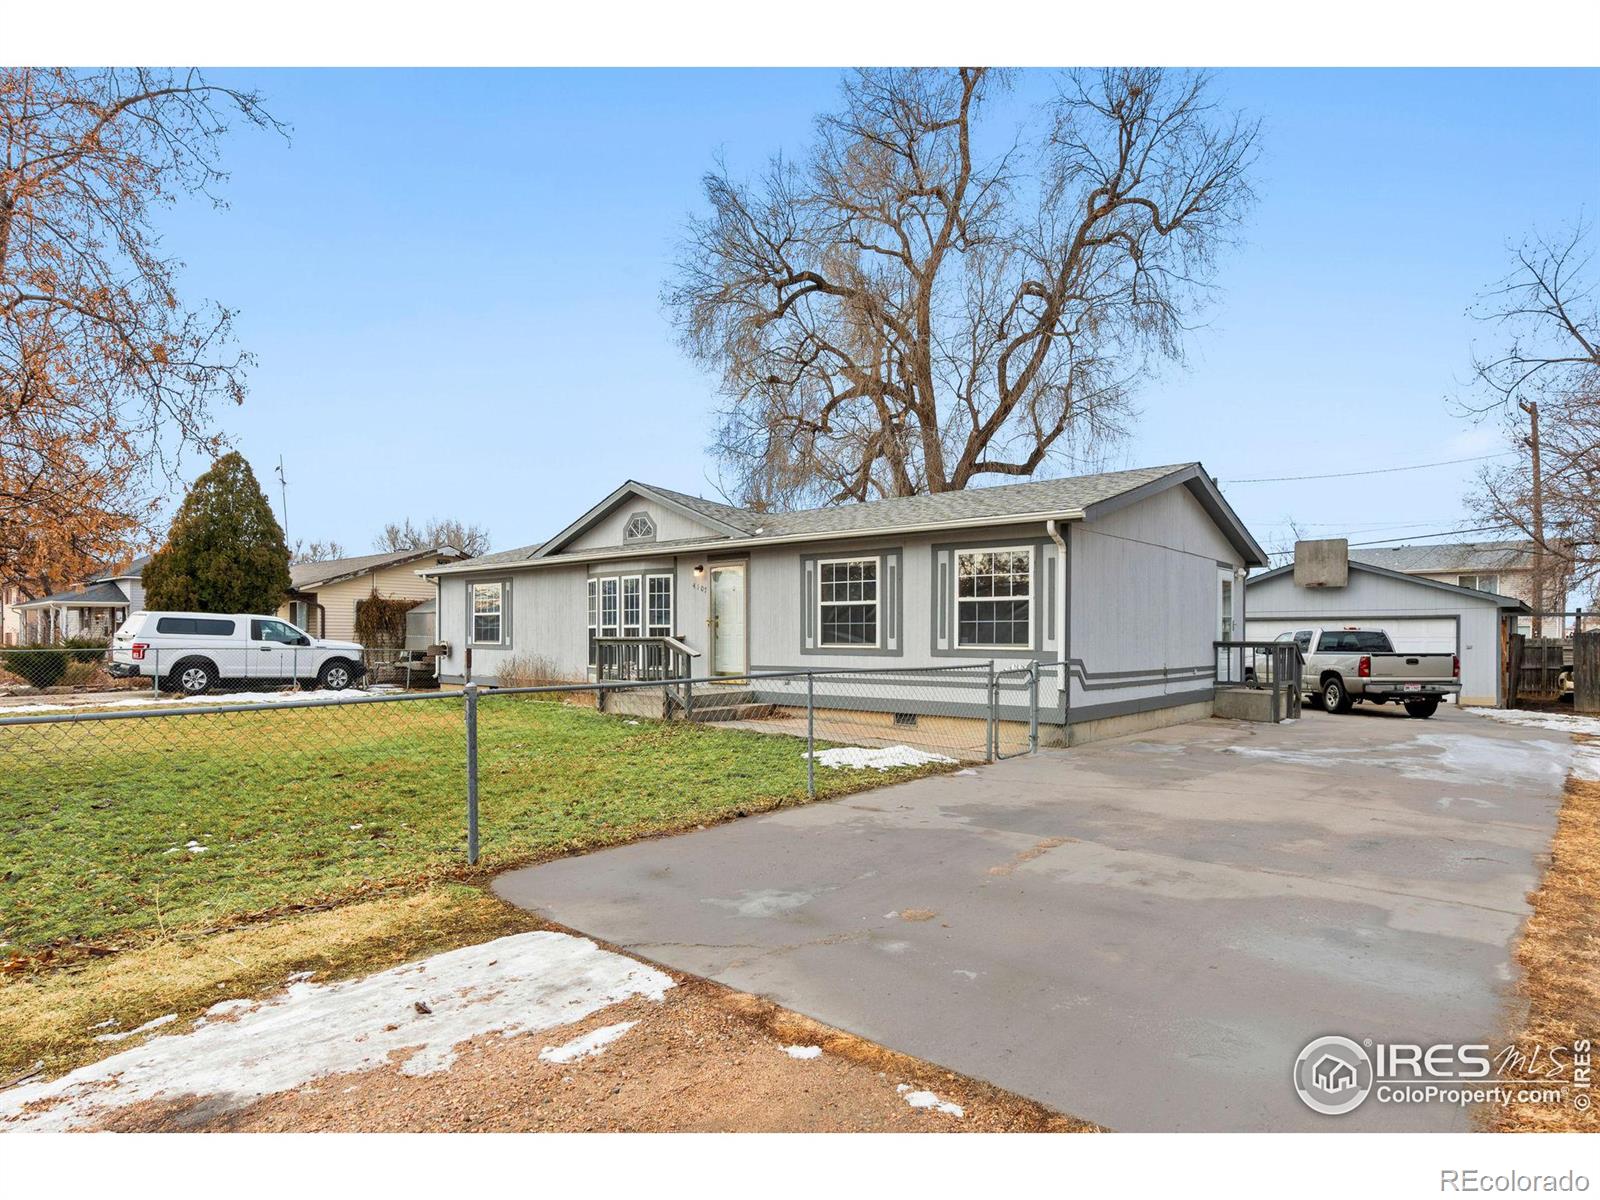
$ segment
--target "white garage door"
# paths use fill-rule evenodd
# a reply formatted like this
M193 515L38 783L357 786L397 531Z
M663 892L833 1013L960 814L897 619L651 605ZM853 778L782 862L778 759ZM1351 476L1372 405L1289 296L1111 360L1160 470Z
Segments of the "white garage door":
M1357 620L1331 615L1323 618L1303 618L1298 621L1251 619L1247 621L1247 635L1250 640L1273 640L1281 633L1314 627L1340 628L1349 625L1386 631L1397 651L1405 653L1457 653L1457 622L1452 618L1401 617Z

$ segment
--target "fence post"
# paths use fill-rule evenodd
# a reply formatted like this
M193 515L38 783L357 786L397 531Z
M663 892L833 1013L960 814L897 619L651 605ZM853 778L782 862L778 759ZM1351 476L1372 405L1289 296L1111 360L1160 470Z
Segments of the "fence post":
M808 799L815 799L815 758L814 735L814 672L807 672L807 789Z
M993 762L995 758L996 736L996 710L998 698L995 665L995 660L989 659L987 666L987 723L986 762Z
M1031 664L1029 685L1030 695L1029 754L1038 753L1040 663L1036 658Z
M477 742L477 718L478 684L469 681L463 688L465 700L467 797L468 845L468 863L476 866L479 856Z
M148 652L152 659L152 695L154 699L160 699L159 648L151 647Z

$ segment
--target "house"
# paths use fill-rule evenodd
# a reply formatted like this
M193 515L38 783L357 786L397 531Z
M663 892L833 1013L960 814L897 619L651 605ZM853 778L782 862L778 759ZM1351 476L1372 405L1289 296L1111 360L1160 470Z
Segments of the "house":
M1388 548L1362 548L1352 552L1351 558L1413 576L1510 597L1523 602L1531 611L1535 605L1533 581L1534 543L1526 540L1405 545ZM1566 608L1570 582L1557 559L1547 554L1546 609L1553 612ZM1533 616L1527 615L1518 618L1518 633L1532 633ZM1549 621L1549 636L1561 636L1560 621Z
M418 575L418 570L454 563L466 556L448 545L424 549L395 551L290 565L291 590L277 614L314 636L340 640L355 640L356 605L376 591L381 597L432 601L436 589Z
M1042 662L1041 738L1060 743L1209 715L1215 677L1213 644L1243 621L1241 579L1266 556L1198 462L781 513L756 512L633 481L625 482L547 542L422 572L437 583L443 680L491 682L511 660L541 659L541 674L579 680L612 675L619 645L690 654L695 678L846 667L899 668ZM852 705L914 718L917 712L962 717L983 713L981 676L971 673L943 699L910 700L888 689Z
M129 613L142 608L144 592L141 574L150 557L145 555L90 577L75 589L12 605L11 610L21 622L17 643L24 645L40 645L80 638L107 641Z
M1518 599L1417 574L1410 574L1348 556L1342 539L1297 543L1297 559L1315 554L1333 565L1331 573L1309 577L1292 562L1248 579L1246 635L1251 640L1271 640L1284 633L1317 626L1358 626L1385 630L1397 651L1454 653L1461 659L1461 704L1499 707L1504 701L1503 669L1507 615L1526 614L1526 605Z
M1325 1054L1313 1067L1313 1081L1325 1092L1336 1094L1357 1086L1357 1072L1353 1065L1331 1054Z

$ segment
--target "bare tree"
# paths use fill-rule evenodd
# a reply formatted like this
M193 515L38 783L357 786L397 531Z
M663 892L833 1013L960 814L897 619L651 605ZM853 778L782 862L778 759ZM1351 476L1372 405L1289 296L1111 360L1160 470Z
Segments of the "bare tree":
M401 524L389 523L374 541L374 548L379 551L425 550L441 546L453 547L469 557L476 557L488 551L490 536L488 530L480 526L454 519L437 518L426 521L419 528L408 517Z
M719 376L724 402L713 446L739 501L781 507L805 500L854 500L961 489L983 476L1029 477L1054 456L1087 453L1122 431L1134 382L1159 358L1181 356L1182 337L1206 298L1216 250L1233 232L1247 204L1257 128L1211 103L1204 76L1145 69L1069 75L1034 126L990 151L991 132L979 116L1003 78L983 69L859 71L845 79L841 110L819 118L811 152L801 164L777 157L754 183L735 180L721 163L703 181L710 211L693 219L664 297L689 355Z
M231 344L231 313L220 305L186 306L178 297L179 262L163 254L151 213L184 191L211 197L224 177L218 153L231 116L257 126L276 127L256 94L213 85L193 71L0 68L0 581L23 585L54 574L81 575L89 562L114 556L128 540L156 533L148 527L157 507L150 480L170 472L185 446L214 456L222 446L210 427L214 403L242 400L247 358Z
M297 538L290 552L290 564L322 562L345 557L347 552L343 546L335 540L306 542Z
M1532 236L1513 249L1513 271L1482 294L1472 313L1493 327L1497 336L1494 351L1473 356L1478 394L1461 402L1470 415L1501 419L1515 462L1485 468L1467 504L1486 522L1522 534L1534 547L1534 606L1540 610L1565 607L1568 590L1587 587L1591 598L1600 590L1600 350L1600 320L1589 228L1581 222L1557 237Z

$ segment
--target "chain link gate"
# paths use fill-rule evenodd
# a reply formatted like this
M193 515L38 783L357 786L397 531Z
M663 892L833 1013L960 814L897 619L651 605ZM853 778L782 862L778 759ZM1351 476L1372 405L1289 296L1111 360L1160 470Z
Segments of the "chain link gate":
M1039 685L1039 663L1035 660L1024 667L991 670L989 694L989 736L990 758L997 761L1035 753L1038 747Z

